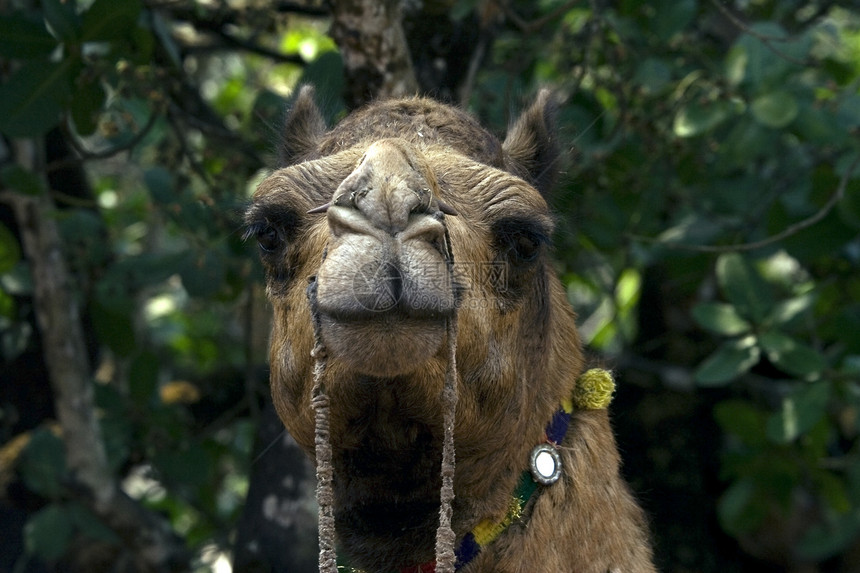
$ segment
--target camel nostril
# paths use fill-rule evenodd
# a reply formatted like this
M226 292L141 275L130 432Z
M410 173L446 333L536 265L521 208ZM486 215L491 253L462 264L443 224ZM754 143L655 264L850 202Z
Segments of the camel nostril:
M445 230L443 223L431 215L423 215L425 216L414 217L406 227L396 235L401 242L419 240L423 240L432 244L437 244L444 238Z

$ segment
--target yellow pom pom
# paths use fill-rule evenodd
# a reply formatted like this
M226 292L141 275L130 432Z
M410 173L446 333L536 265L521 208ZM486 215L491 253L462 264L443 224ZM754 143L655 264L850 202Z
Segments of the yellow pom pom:
M607 408L611 401L615 388L615 384L612 376L609 371L602 369L591 369L582 374L577 381L573 397L574 404L581 409L603 409Z
M164 404L190 404L198 402L201 397L201 392L195 385L186 381L179 380L169 382L159 389L160 398Z

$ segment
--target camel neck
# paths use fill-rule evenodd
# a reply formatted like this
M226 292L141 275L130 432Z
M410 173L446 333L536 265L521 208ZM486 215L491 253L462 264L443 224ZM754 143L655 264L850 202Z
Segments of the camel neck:
M488 546L513 525L527 519L527 505L538 496L543 488L550 487L560 478L562 472L561 459L556 450L557 445L561 444L568 432L572 415L575 410L607 409L614 392L615 386L611 373L602 369L591 369L579 376L572 398L562 400L561 404L545 427L543 440L532 449L529 462L529 468L523 471L511 496L507 512L501 520L487 518L466 534L456 548L456 571L474 561L484 547ZM390 573L436 573L435 561L393 570ZM346 566L345 570L351 573L364 573L360 570Z

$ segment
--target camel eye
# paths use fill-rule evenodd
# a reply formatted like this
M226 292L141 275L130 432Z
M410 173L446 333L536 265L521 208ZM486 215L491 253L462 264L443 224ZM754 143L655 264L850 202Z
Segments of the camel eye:
M539 254L542 241L537 237L528 233L524 233L517 236L514 240L512 246L513 252L517 258L524 262L532 262Z
M500 253L504 254L514 264L525 264L534 262L541 254L543 245L547 242L546 232L537 224L529 220L513 219L497 221L494 225L495 240Z
M256 230L256 238L261 249L266 252L273 252L281 245L281 238L278 232L274 227L267 225Z

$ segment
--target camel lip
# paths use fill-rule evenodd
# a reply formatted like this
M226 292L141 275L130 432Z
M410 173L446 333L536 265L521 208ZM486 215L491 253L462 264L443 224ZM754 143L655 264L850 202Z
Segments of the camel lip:
M328 308L321 305L319 311L321 315L337 323L348 324L354 324L358 323L386 325L409 323L434 322L441 322L454 316L455 310L454 306L429 308L425 307L411 307L407 305L398 304L388 309L380 310L357 306L346 308Z

